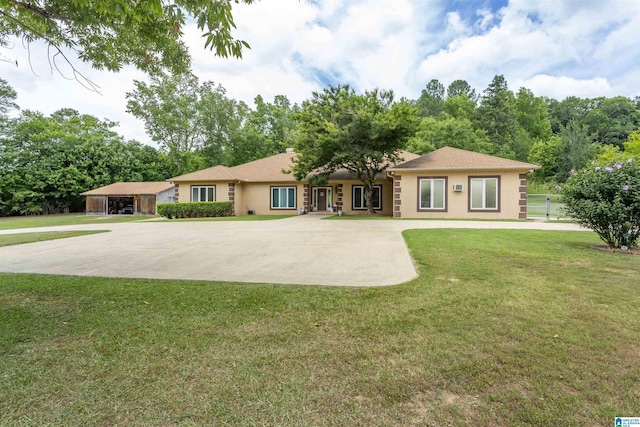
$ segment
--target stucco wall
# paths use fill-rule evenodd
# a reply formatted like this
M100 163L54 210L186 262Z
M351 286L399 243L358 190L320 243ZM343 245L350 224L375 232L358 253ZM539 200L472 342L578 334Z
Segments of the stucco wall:
M298 209L303 208L304 188L303 184L288 182L267 182L265 183L242 183L236 185L236 203L235 205L236 215L246 215L248 210L252 210L257 215L279 215L296 214ZM278 187L296 187L296 204L294 209L271 209L271 188L275 186Z
M491 219L523 219L526 215L526 171L467 171L463 172L437 171L422 172L418 171L395 172L396 180L394 184L394 216L405 218L448 218ZM499 176L499 211L469 211L469 205L469 177L488 177L490 176ZM447 212L440 211L428 212L418 210L418 177L447 177L446 192ZM453 191L453 186L457 184L463 184L463 191L457 192Z
M178 197L176 201L181 203L184 202L191 202L191 187L195 185L198 186L215 186L216 190L216 201L229 201L228 182L223 182L217 181L215 182L186 182L176 183L176 187L178 191Z
M304 199L305 195L305 184L299 183L288 182L279 182L251 183L241 182L235 184L235 215L246 215L249 210L253 210L258 215L269 215L296 214L298 210L305 207ZM353 185L362 185L361 181L349 180L347 181L331 181L327 186L333 189L333 204L338 203L341 183L342 195L342 210L345 215L363 215L367 210L354 210L352 200ZM216 185L216 201L229 201L229 182L217 182L182 182L176 185L178 196L176 202L191 202L191 186L203 186ZM271 209L271 190L272 186L285 187L296 186L296 209ZM380 214L391 216L393 212L393 192L392 183L388 180L376 182L382 187L382 209L375 211ZM311 206L312 187L309 185L308 201Z
M332 181L328 184L334 189L334 203L339 201L340 185L342 185L342 210L344 215L361 215L366 213L366 209L353 209L353 187L362 185L362 181L352 180L347 180L343 181ZM376 182L376 185L382 185L382 209L375 212L379 214L391 216L393 211L393 204L392 183L387 180Z

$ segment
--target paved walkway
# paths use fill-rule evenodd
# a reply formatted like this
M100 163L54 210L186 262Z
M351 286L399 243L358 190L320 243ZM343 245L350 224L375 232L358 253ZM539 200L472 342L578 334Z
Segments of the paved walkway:
M205 280L291 284L358 286L383 286L403 283L415 277L416 272L401 234L406 229L455 228L569 230L582 230L572 223L459 221L414 220L326 221L313 214L271 221L147 222L81 225L0 231L0 234L69 230L111 230L111 232L0 248L0 271L91 276Z

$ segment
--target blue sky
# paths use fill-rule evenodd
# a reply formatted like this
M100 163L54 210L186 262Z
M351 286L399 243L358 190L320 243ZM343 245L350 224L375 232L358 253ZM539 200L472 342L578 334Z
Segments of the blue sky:
M480 93L497 73L504 75L512 91L524 86L539 95L562 99L569 95L584 97L613 96L640 97L640 0L261 0L250 6L240 5L234 8L238 36L252 45L242 60L217 58L203 48L203 41L195 27L186 27L185 39L192 52L194 73L204 80L211 80L225 87L229 96L250 103L257 94L270 101L275 95L285 94L294 102L300 102L329 84L349 84L359 91L375 88L393 89L398 97L417 98L428 81L434 78L446 85L457 79L465 79ZM42 48L32 46L30 67L27 51L19 42L13 49L0 50L2 57L18 61L19 67L1 62L2 75L18 92L18 104L23 108L38 110L48 114L59 108L68 107L121 122L119 131L127 137L147 142L143 124L125 112L127 91L133 90L133 79L144 80L145 76L134 69L125 69L118 74L97 71L76 62L81 71L101 87L102 95L93 93L51 71Z

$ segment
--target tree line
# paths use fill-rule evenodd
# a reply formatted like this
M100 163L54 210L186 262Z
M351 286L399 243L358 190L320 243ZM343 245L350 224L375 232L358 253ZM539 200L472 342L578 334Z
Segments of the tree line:
M542 183L557 184L565 181L572 170L577 170L598 157L610 158L624 151L640 125L640 96L633 100L622 96L613 97L583 98L571 96L561 101L550 98L536 96L527 88L521 88L515 93L509 89L503 76L497 75L479 96L464 80L455 80L446 89L439 81L433 80L428 83L415 103L422 120L415 137L409 143L409 150L421 154L446 145L522 161L526 161L542 166L531 176L532 180Z
M159 148L127 140L113 130L118 123L86 115L71 109L62 109L48 116L29 110L20 111L16 103L16 93L4 80L0 80L0 215L19 215L75 211L83 208L81 192L118 181L156 181L219 164L231 166L283 152L309 136L310 122L309 107L321 95L315 94L301 105L293 103L284 95L276 96L271 103L257 95L252 106L227 96L225 88L210 81L201 82L194 74L183 73L174 75L154 74L148 82L136 81L132 92L128 93L127 111L143 121L147 133ZM561 101L534 95L529 89L510 90L504 77L497 74L485 90L479 93L464 80L455 80L446 87L437 80L430 80L416 99L395 99L390 91L377 104L386 109L402 103L402 121L411 125L404 130L402 148L421 155L448 146L535 163L542 167L532 175L532 180L552 187L565 181L571 173L597 158L608 160L640 154L640 98L615 97L590 99L569 97ZM325 90L325 95L333 93L336 100L323 106L323 114L332 117L331 109L345 104L338 97L347 96L354 102L356 94L339 86Z

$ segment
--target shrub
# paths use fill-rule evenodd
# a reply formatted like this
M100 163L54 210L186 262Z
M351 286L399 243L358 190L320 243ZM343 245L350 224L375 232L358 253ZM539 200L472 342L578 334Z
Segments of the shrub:
M220 217L231 216L232 210L232 202L187 202L185 203L172 203L158 204L157 209L158 214L169 219L178 218L190 218L213 217Z
M640 164L630 159L626 161L613 162L606 165L593 165L578 172L573 171L562 190L563 200L565 204L565 211L582 226L592 229L612 248L626 248L635 247L640 236Z

